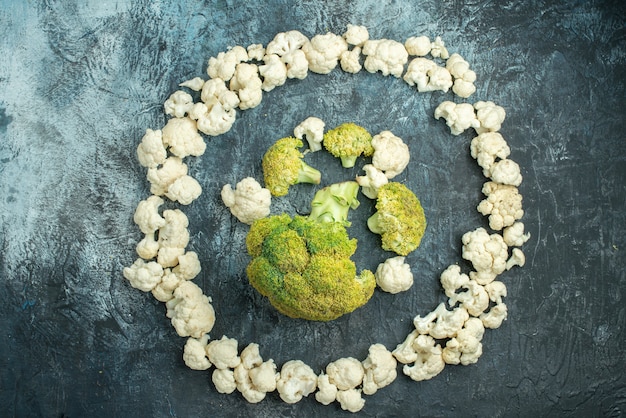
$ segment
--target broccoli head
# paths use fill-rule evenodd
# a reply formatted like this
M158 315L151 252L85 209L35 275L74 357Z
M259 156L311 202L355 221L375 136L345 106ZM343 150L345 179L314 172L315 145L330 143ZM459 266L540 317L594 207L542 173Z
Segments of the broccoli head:
M419 200L415 194L403 184L396 182L389 182L378 189L378 195L376 205L376 211L367 221L368 228L375 233L381 235L383 249L394 252L404 257L419 246L425 231L426 223L424 211Z
M299 183L304 183L319 184L321 180L321 173L316 169L310 166L303 161L303 155L298 149L304 145L302 141L294 137L285 137L277 141L267 150L262 159L262 166L265 184L273 196L283 196L287 194L290 186Z
M373 137L366 129L354 123L350 122L342 124L337 127L326 132L323 138L323 144L326 150L336 157L340 158L343 167L348 168L354 167L357 157L362 156L370 156L375 152L371 143Z
M347 220L349 209L356 209L360 203L357 197L359 189L359 184L354 181L347 181L345 182L333 184L317 191L311 203L311 211L309 218L317 220L321 222L340 222L349 227L351 223Z
M250 284L274 306L281 313L290 317L318 321L330 321L353 311L367 302L373 294L376 284L374 274L368 270L364 270L358 275L355 263L350 258L356 250L356 239L350 238L343 224L339 222L322 222L302 216L283 215L275 215L255 221L251 226L246 241L246 246L252 259L246 269Z

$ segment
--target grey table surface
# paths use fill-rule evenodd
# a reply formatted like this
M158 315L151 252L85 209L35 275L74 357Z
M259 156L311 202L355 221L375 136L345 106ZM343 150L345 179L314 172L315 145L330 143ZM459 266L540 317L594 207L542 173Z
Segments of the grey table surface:
M467 101L491 100L508 110L502 130L522 171L526 230L533 236L523 247L528 263L503 275L508 291L509 318L499 329L486 331L482 358L472 366L449 366L432 380L415 383L401 373L395 382L367 399L360 416L621 416L626 415L626 117L626 15L621 1L356 1L340 2L275 0L259 2L209 1L1 1L0 6L0 401L3 416L30 417L349 416L336 405L321 406L311 396L289 406L272 393L259 404L248 404L241 396L216 394L208 372L186 369L181 356L184 343L166 319L164 304L128 285L120 271L135 260L134 246L141 237L131 217L138 202L150 194L144 171L134 153L146 128L159 129L167 121L161 105L183 80L205 75L207 58L236 45L267 44L276 33L297 29L309 37L329 31L341 34L349 23L368 26L371 37L402 40L415 35L441 36L451 52L462 54L477 73L477 93ZM207 153L189 162L189 170L203 185L203 195L185 210L190 220L191 248L201 256L203 271L195 280L213 300L218 318L211 337L236 337L241 347L256 341L263 357L279 364L296 357L320 372L329 361L348 356L364 359L369 345L380 341L392 350L411 330L413 316L428 312L444 299L436 278L445 267L456 262L467 268L461 257L460 235L487 222L475 209L484 179L469 153L470 132L453 137L443 122L432 118L434 108L444 100L457 100L449 93L418 93L401 80L365 72L353 75L336 70L328 75L312 74L266 93L259 107L241 112L230 133L207 140ZM244 238L248 228L234 219L218 198L222 185L249 176L261 179L260 155L271 142L290 133L307 116L319 116L330 126L353 120L373 131L391 130L410 144L413 159L399 178L421 197L430 224L421 247L407 258L416 279L412 290L394 296L378 291L366 306L331 323L314 323L281 317L246 284ZM375 268L386 256L361 222L373 208L363 196L350 230L360 241L355 259L360 268ZM305 213L316 186L298 186L286 197L273 200L272 212ZM318 153L306 157L325 172L323 185L358 175L363 159L354 170L341 169L330 156Z

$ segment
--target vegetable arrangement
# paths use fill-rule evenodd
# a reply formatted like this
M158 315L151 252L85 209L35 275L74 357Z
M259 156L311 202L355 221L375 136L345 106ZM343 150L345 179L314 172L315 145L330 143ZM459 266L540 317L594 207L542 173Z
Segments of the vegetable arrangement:
M277 34L267 45L236 46L208 60L208 80L197 77L180 85L201 95L197 103L185 89L173 93L164 103L164 111L171 117L161 130L147 129L137 149L138 162L146 168L151 195L138 204L133 219L145 237L137 244L137 260L122 272L131 285L165 303L167 316L179 335L187 338L183 356L186 366L199 371L213 368L212 382L219 393L239 392L249 403L261 402L268 393L276 391L284 402L294 403L311 394L324 406L337 401L342 409L357 413L365 405L364 395L371 395L396 380L399 362L403 373L417 382L435 377L448 364L474 364L482 354L482 338L487 328L498 328L507 317L506 285L497 279L503 272L526 263L521 247L531 236L524 232L522 198L518 188L522 180L519 165L509 158L510 149L499 131L507 113L493 102L459 103L445 101L435 108L434 118L443 119L454 136L472 128L476 133L469 150L487 179L482 188L485 198L476 209L488 218L488 228L479 227L462 235L462 256L474 269L466 274L457 263L446 267L439 278L448 300L429 313L413 318L414 330L392 350L380 344L371 345L366 359L342 358L328 364L319 374L300 360L289 360L279 368L272 359L262 360L258 344L250 343L239 352L238 341L224 336L218 340L209 338L216 316L211 301L193 281L202 268L196 252L185 250L190 240L187 217L181 209L160 210L166 198L183 206L191 204L203 192L199 183L189 175L184 158L203 155L206 147L202 134L215 137L229 131L239 111L256 107L265 93L284 84L288 78L304 79L310 71L326 75L338 66L347 73L365 71L401 78L419 92L450 91L464 99L474 94L476 75L460 54L450 54L441 38L411 37L403 43L388 39L371 40L364 26L349 25L343 36L330 33L309 38L295 30ZM404 256L418 247L426 225L423 209L414 193L398 182L389 181L405 169L411 157L407 144L388 130L372 136L356 124L345 124L325 132L325 122L311 116L294 129L294 136L280 139L263 155L264 187L251 177L241 180L234 189L227 183L220 192L224 203L238 220L251 226L245 243L252 260L247 269L251 284L284 314L316 320L330 320L360 307L372 296L375 287L392 294L410 289L414 280ZM343 167L352 167L359 156L372 158L363 168L365 175L321 189L312 200L310 216L270 215L271 197L288 194L289 188L301 182L320 183L321 172L305 164L300 149L306 138L311 152L324 148L340 159ZM351 258L357 243L347 235L349 209L358 206L357 192L376 200L376 214L367 221L371 231L380 234L383 248L396 253L378 266L375 273L365 270L358 274ZM336 281L328 283L328 271L341 272Z

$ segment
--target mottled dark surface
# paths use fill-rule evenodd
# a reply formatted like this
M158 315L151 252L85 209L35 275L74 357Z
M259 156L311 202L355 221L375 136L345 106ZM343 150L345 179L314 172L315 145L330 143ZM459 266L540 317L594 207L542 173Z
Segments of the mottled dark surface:
M0 5L0 329L0 405L3 416L29 417L194 416L349 416L336 405L322 406L310 397L294 405L284 404L274 392L256 406L246 403L239 394L216 394L208 372L188 370L180 358L185 340L177 336L165 316L165 306L127 284L120 271L135 260L134 246L141 237L131 218L137 203L149 194L144 169L136 162L135 149L146 128L159 129L166 121L161 105L183 80L204 75L207 59L230 46L269 42L277 32L296 28L308 36L329 31L342 34L347 23L367 25L372 38L404 39L414 35L442 36L450 50L464 55L478 75L477 92L470 100L493 100L508 110L502 131L522 169L526 228L533 236L524 247L528 264L505 273L509 318L500 329L486 332L483 357L473 366L449 366L433 380L417 383L401 374L393 384L368 398L359 416L621 416L626 415L626 85L626 17L622 1L373 1L351 2L117 1L56 2L1 0ZM191 173L203 184L203 196L188 208L193 249L201 255L203 271L196 281L213 300L219 318L211 335L238 338L241 346L259 342L262 355L279 363L301 358L319 372L330 361L347 355L363 359L370 344L380 341L392 350L410 330L413 316L431 311L443 297L436 278L449 263L461 263L460 235L487 222L475 211L484 179L468 152L470 132L454 138L431 112L452 94L419 94L399 80L366 73L350 75L337 70L326 76L312 74L268 93L259 107L241 113L230 133L208 140L207 154L189 163ZM396 296L377 292L369 304L350 315L326 324L302 322L277 315L246 283L243 241L247 228L233 219L218 197L222 185L250 175L260 179L260 154L270 142L291 132L296 123L314 114L330 125L356 120L374 132L390 129L411 145L412 161L400 178L420 195L430 222L421 249L407 258L417 279L411 291ZM351 232L361 240L356 259L358 266L372 268L385 257L360 221L373 209L363 198ZM273 203L273 211L306 212L314 187L303 186ZM325 170L325 184L354 176L359 170L341 170L329 155L317 154L307 157Z

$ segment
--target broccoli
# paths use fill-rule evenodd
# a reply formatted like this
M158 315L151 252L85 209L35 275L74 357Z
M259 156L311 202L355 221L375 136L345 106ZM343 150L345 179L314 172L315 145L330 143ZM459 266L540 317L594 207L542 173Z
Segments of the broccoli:
M266 152L262 159L262 166L265 184L273 196L283 196L287 194L290 186L294 184L303 183L319 184L321 180L321 173L316 169L308 165L302 160L303 154L297 149L303 146L303 142L295 137L286 137L276 141Z
M311 203L311 211L309 218L318 220L324 222L340 222L349 227L351 223L347 220L349 209L356 209L360 203L357 198L359 188L359 184L354 181L348 181L340 183L333 184L317 191Z
M368 228L375 233L381 235L383 249L394 252L401 256L405 256L419 246L426 227L426 221L424 211L417 196L403 184L396 182L390 182L378 188L378 195L376 205L376 211L367 221Z
M362 155L366 157L371 156L374 152L372 144L372 136L365 128L350 122L342 124L337 127L326 132L323 138L323 144L326 150L336 157L340 158L343 167L348 168L354 167L357 157Z
M318 321L330 321L353 311L367 302L373 294L376 285L374 273L365 269L358 275L355 263L350 258L356 250L357 240L349 237L344 225L340 222L324 221L304 216L291 217L286 214L272 216L255 221L251 226L246 239L246 246L249 254L252 258L246 270L250 284L262 295L281 313L290 317Z

